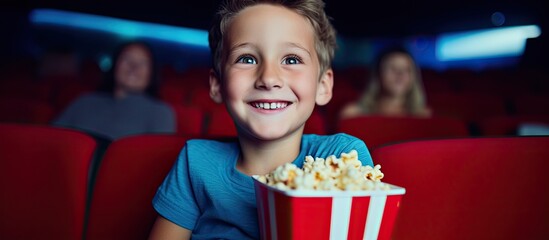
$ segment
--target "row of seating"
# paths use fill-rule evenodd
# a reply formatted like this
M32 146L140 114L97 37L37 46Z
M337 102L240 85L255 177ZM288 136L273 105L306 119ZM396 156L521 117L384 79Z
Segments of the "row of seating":
M92 137L75 131L41 126L6 124L0 124L0 185L0 238L8 239L146 239L156 216L151 202L157 188L173 164L188 137L163 135L144 135L125 138L112 142L104 154L93 185L88 185L89 170L97 144ZM507 137L503 138L465 138L441 140L415 141L381 147L371 151L374 162L381 165L387 182L405 187L407 191L402 202L393 235L395 239L423 239L427 238L446 239L540 239L549 235L549 229L545 226L549 219L549 187L549 178L545 171L549 166L549 137ZM87 196L88 186L92 188Z
M549 176L545 171L549 166L549 137L517 137L513 138L472 138L410 142L383 147L373 151L372 156L375 162L381 165L385 176L384 181L407 188L403 197L393 233L392 239L546 239L549 235L549 204Z
M522 92L526 94L545 92L549 90L545 72L528 69L497 69L478 71L463 69L451 69L443 71L438 71L430 69L421 69L421 75L427 92L469 92L484 93L489 92L503 95L513 95L518 92ZM0 70L0 79L5 80L9 79L19 81L37 80L41 82L49 82L64 83L77 79L86 84L96 84L100 81L102 73L96 62L91 60L84 61L77 74L66 76L62 75L36 76L39 66L28 59L21 61L13 61ZM170 65L165 65L160 70L160 76L167 82L184 82L193 85L204 85L208 83L209 67L193 67L181 72ZM335 68L336 83L346 82L351 84L358 89L362 89L366 86L372 70L364 66L353 66L355 67Z
M511 116L516 115L549 115L549 92L536 94L530 94L518 91L512 96L501 96L496 94L492 91L478 92L463 92L459 93L453 92L437 91L426 94L427 105L433 110L433 115L438 116L454 117L470 123L475 123L483 119L496 116L507 115ZM329 117L328 122L334 125L342 108L347 104L360 98L361 92L359 88L347 83L336 82L333 97L329 104L324 107L326 112Z
M549 95L532 95L518 96L512 99L508 99L488 94L439 94L428 95L428 105L433 109L434 115L454 117L470 123L474 123L486 118L503 115L549 115ZM21 93L16 89L24 89L23 87L13 88L9 86L2 86L0 93L0 102L21 102L25 105L33 103L51 108L51 115L55 115L59 113L75 99L82 94L94 91L92 87L75 84L70 84L63 87L54 100L50 101L45 100L47 94L40 93L39 87L31 88L29 92ZM185 96L183 87L174 87L166 86L161 89L161 99L175 106L193 106L203 111L210 112L220 106L210 99L208 88L202 87L194 90L189 98ZM325 112L328 117L327 123L331 126L336 123L339 112L344 105L359 98L359 93L355 90L336 88L334 92L334 96L331 102L326 106L321 108L321 112ZM45 119L52 116L46 115L40 118Z
M0 239L82 239L83 235L87 239L145 239L156 216L151 204L151 200L158 186L171 167L187 138L174 136L140 136L116 141L109 146L102 160L93 185L89 181L94 153L98 146L93 137L74 131L42 126L0 124L0 157L0 190L2 194L0 201ZM93 191L89 191L88 186L93 186Z
M97 87L97 85L81 83L77 81L65 83L59 86L53 86L47 83L40 83L21 81L22 82L10 81L0 81L0 96L5 97L12 97L38 100L50 103L59 111L60 111L79 95L94 91ZM436 109L441 105L446 106L447 102L460 104L460 101L456 101L452 99L444 98L444 96L450 96L453 98L467 99L471 102L478 102L488 99L492 104L503 112L516 113L532 113L532 111L541 111L536 106L546 106L546 103L539 105L540 101L535 101L546 95L546 93L532 94L522 91L515 91L514 95L505 97L495 94L494 91L472 91L459 93L444 91L432 91L427 93L427 97L428 103ZM192 84L184 84L180 82L173 83L167 82L160 88L160 96L162 100L175 104L194 105L205 108L209 108L212 104L209 99L209 91L207 86L192 86ZM358 99L361 90L349 84L344 82L336 82L334 90L334 100L346 102ZM478 108L473 104L466 104L462 101L460 106ZM190 82L182 81L184 83Z
M336 121L335 126L330 126L328 122L329 118L319 109L312 114L306 124L304 132L311 134L324 134L336 132L344 132L367 139L368 146L373 147L387 143L398 141L423 138L467 136L472 135L495 136L516 135L520 126L527 123L542 124L549 124L549 115L496 116L480 120L472 127L465 121L456 118L442 117L437 116L429 118L398 117L366 116ZM197 107L178 105L172 105L177 118L177 135L230 137L236 135L236 129L230 116L223 106L219 105L207 112ZM0 101L0 122L47 124L53 119L54 110L46 104L39 101L14 99L16 100Z
M445 72L437 72L430 70L423 70L424 83L429 102L432 105L441 102L437 95L465 96L461 98L473 98L473 102L478 102L475 96L482 95L487 95L491 98L497 99L499 105L510 105L505 107L513 113L516 105L518 114L523 114L533 108L522 109L523 106L530 106L539 101L521 100L526 96L534 95L546 96L549 91L549 85L543 72L521 71L488 71L479 73L462 70L449 70ZM49 101L57 110L61 110L75 97L82 93L92 91L100 84L100 72L88 71L84 74L72 76L47 76L38 80L11 74L0 74L0 96L13 95L28 97L39 100ZM203 101L204 94L209 99L207 88L209 69L205 68L192 68L180 74L168 66L163 68L162 74L163 82L160 92L162 99L175 104L188 104L202 107L203 102L209 105L209 101ZM352 98L348 100L355 100L368 83L369 71L365 68L349 68L336 71L334 98ZM94 76L95 80L89 80L90 76ZM467 106L475 108L474 103ZM518 101L522 101L526 104L516 103ZM436 111L438 106L434 106Z
M82 83L73 79L70 81L64 82L60 84L47 82L14 81L0 81L0 96L4 101L14 99L19 99L23 100L41 102L50 106L55 113L59 113L65 109L72 101L83 94L93 92L99 85Z
M549 86L545 72L529 69L496 69L479 71L475 71L464 69L451 69L443 71L437 71L430 69L422 69L421 73L424 86L427 93L435 93L439 92L452 93L490 93L502 96L513 96L518 93L531 94L537 94L549 91ZM346 84L351 84L354 88L361 89L367 86L371 73L369 69L362 67L351 67L344 69L335 69L336 84L343 82Z

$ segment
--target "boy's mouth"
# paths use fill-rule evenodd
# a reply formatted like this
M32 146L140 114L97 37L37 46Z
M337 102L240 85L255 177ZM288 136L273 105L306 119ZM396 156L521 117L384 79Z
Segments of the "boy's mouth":
M258 109L271 110L283 109L292 104L291 102L283 101L256 101L248 103L251 105L251 106Z

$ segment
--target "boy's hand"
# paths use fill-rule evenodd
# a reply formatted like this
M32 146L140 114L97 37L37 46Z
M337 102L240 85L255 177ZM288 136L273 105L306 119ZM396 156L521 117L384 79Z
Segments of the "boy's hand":
M153 227L149 236L149 240L164 240L175 239L179 240L184 239L190 239L191 235L191 231L187 229L181 227L173 223L161 216L158 216Z

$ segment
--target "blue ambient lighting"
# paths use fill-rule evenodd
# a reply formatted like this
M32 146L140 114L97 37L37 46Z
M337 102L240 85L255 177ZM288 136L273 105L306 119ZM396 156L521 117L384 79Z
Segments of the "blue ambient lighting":
M494 26L502 26L505 22L506 19L504 14L500 12L494 12L491 16L491 21Z
M208 31L195 29L158 24L134 21L96 15L79 13L50 9L35 9L30 14L30 21L35 24L47 24L64 26L101 31L116 34L127 37L134 38L148 38L175 42L185 44L189 44L204 47L208 47Z
M472 31L457 33L450 33L440 35L437 40L436 55L438 60L443 61L463 60L489 58L508 57L517 57L523 54L526 43L526 39L538 37L541 33L540 28L536 25L529 25L525 26L503 27L493 29Z

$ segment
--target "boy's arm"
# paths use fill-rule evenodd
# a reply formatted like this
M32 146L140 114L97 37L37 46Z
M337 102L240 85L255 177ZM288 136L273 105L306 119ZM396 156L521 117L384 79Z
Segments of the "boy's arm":
M177 160L162 184L159 188L153 200L153 207L158 213L158 217L150 235L150 239L172 239L172 237L189 239L192 230L200 214L197 202L195 198L191 181L190 170L188 155L189 148L193 141L189 140L183 148Z
M175 239L179 240L184 239L186 240L191 238L191 231L185 228L183 228L173 223L161 216L158 216L153 227L149 236L149 240L165 240Z

